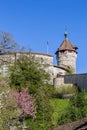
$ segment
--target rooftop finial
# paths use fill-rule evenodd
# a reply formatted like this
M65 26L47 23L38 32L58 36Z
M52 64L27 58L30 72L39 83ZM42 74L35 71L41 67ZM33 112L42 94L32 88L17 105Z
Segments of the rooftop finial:
M47 40L47 53L48 55L48 50L49 42Z
M65 32L64 33L65 39L68 39L67 27L66 25L65 28Z
M68 38L68 34L66 30L64 34L65 38L66 40Z

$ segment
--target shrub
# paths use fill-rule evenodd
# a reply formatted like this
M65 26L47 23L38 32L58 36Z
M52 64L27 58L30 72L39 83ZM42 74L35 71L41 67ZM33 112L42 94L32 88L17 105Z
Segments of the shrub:
M59 88L58 89L58 94L72 94L77 92L77 86L76 86L72 84L66 84L64 85Z
M86 104L87 106L87 104L84 93L83 92L81 93L77 93L70 99L70 103L68 109L67 107L66 112L64 112L58 120L58 124L63 124L69 122L74 121L86 116L87 112Z

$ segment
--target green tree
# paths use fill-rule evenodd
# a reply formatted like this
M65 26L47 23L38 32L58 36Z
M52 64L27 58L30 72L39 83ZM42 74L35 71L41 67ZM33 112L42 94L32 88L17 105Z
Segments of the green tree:
M31 130L34 129L33 127L35 126L35 130L37 125L37 130L49 130L52 124L52 118L53 109L51 105L50 100L52 97L52 93L53 95L54 90L53 86L48 84L48 81L50 78L49 74L47 73L43 70L43 66L40 65L38 61L36 61L34 57L30 54L26 56L22 55L20 57L14 64L14 65L11 66L10 71L10 78L11 82L10 85L11 87L19 89L19 92L25 86L29 86L29 93L33 94L36 100L36 112L37 110L36 116L36 120L34 121L30 121L28 117L27 125L28 125L30 129L31 126Z
M30 54L26 54L28 55L26 56L22 54L21 53L19 59L17 59L15 63L10 67L10 73L11 87L18 88L16 89L22 90L20 89L28 84L29 86L30 84L30 89L31 93L34 93L34 90L36 94L36 86L39 87L44 84L44 81L48 81L50 79L49 74L45 72L42 68L42 66L38 63L39 62L35 60L35 57Z

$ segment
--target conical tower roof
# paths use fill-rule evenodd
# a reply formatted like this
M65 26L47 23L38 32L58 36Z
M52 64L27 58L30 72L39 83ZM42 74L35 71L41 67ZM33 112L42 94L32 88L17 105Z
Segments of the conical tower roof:
M59 51L66 50L75 50L72 45L68 39L64 39L64 40L58 49Z
M77 47L72 45L70 41L69 41L67 36L68 36L67 32L64 33L65 38L58 49L56 53L59 51L68 50L72 51L76 51L76 49L79 49Z

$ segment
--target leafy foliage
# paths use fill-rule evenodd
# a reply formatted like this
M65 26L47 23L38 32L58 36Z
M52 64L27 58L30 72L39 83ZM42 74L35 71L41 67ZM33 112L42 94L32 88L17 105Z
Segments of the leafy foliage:
M11 126L18 126L19 124L18 119L19 121L20 111L18 107L17 108L17 103L15 97L14 99L13 92L12 91L8 91L5 93L4 94L1 99L1 103L0 114L0 128L2 128L2 130L6 130L10 129Z
M13 66L11 66L10 71L10 77L11 81L10 86L13 88L17 88L20 92L24 86L30 86L28 92L33 95L33 96L36 100L36 112L37 110L36 116L36 120L33 122L29 120L31 120L28 116L27 119L27 125L32 128L35 124L39 127L37 128L40 129L49 130L52 125L52 118L53 109L51 105L50 100L52 98L52 94L54 91L54 90L53 86L48 84L48 80L50 79L49 74L44 71L42 66L38 63L33 56L29 54L30 55L21 55L19 59L15 62Z
M49 79L49 75L41 68L40 64L36 61L34 57L29 54L28 56L21 55L17 61L10 67L10 73L11 87L18 88L16 89L22 90L20 89L28 84L30 85L30 89L31 93L32 93L37 90L35 89L36 85L38 87L42 85L45 80Z
M29 94L28 93L27 89L29 88L23 88L20 93L19 91L10 89L8 82L4 81L1 81L0 84L0 129L2 130L6 130L11 129L11 127L13 128L14 127L19 130L22 128L21 125L20 118L23 118L27 116L28 114L28 116L33 118L34 120L35 118L36 109L35 107L35 103L31 95Z
M59 123L58 120L59 118L60 120L62 113L63 115L65 111L66 113L66 110L69 105L69 100L63 99L61 99L57 97L56 98L52 98L51 102L53 106L54 110L53 115L52 114L53 118L52 118L54 126L58 125L56 124Z
M86 109L87 103L87 102L85 98L83 91L82 93L77 93L71 98L69 106L66 110L66 112L64 112L60 118L59 120L58 118L58 123L61 124L65 124L63 123L74 121L86 116L87 112L87 107Z
M43 87L39 89L39 92L37 96L36 95L37 105L36 103L37 107L37 112L36 116L39 123L39 126L37 126L41 129L45 129L47 130L51 129L52 125L51 127L52 123L52 120L53 108L51 104L51 97L49 93L51 92L47 91L52 89L46 89L46 87L50 88L53 86L46 85L44 86Z
M73 120L76 120L85 116L87 112L86 106L87 104L87 102L85 98L84 92L80 93L77 93L72 99L71 97L70 104L70 116L72 117L69 117ZM74 108L75 112L73 114L73 110Z

